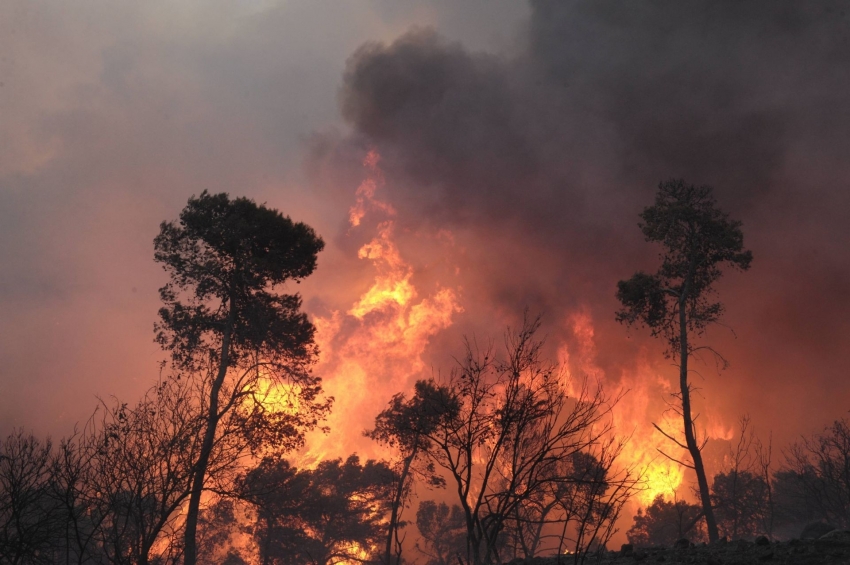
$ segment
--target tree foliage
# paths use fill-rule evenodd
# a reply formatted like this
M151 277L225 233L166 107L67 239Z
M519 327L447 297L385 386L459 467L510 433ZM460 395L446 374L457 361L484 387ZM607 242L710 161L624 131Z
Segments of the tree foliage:
M464 556L466 552L466 529L463 511L456 503L450 506L430 500L422 500L419 505L416 514L415 522L421 537L416 546L417 550L427 558L426 565L453 565L457 563L458 556Z
M323 249L323 242L308 225L293 222L276 211L245 198L230 199L226 193L211 195L205 191L198 197L192 197L176 222L163 222L154 241L156 261L162 264L171 280L159 290L163 303L157 328L157 340L181 366L192 367L199 362L203 368L210 357L226 362L227 366L236 366L241 362L251 362L258 353L266 360L284 360L298 369L310 361L314 351L312 326L300 309L299 295L273 293L269 290L290 280L298 281L312 273L316 265L316 254ZM227 351L222 351L225 334L229 342Z
M653 335L663 338L668 345L667 353L673 357L681 356L683 345L690 354L695 346L683 342L681 319L684 314L686 335L701 335L709 324L717 322L723 311L723 304L714 299L714 285L722 275L724 266L742 270L749 269L753 253L743 248L743 235L740 221L731 220L727 214L718 208L711 187L690 185L681 180L673 180L659 185L654 205L647 208L640 214L642 221L639 226L647 242L660 244L663 250L660 254L661 265L654 275L638 271L631 279L618 282L617 298L624 307L615 315L619 322L647 326Z
M365 435L383 444L398 450L401 459L397 462L398 477L391 503L391 512L384 555L384 563L391 564L395 554L395 562L400 564L402 547L399 531L402 524L402 515L410 490L410 478L417 475L431 486L443 487L446 481L435 470L433 460L426 460L423 465L417 465L417 458L431 449L433 444L429 438L441 421L452 417L458 410L457 402L447 387L437 385L431 381L420 380L416 383L413 397L407 400L402 392L394 395L387 408L376 417L374 429L366 431Z
M279 287L289 281L298 282L315 270L317 254L324 244L309 226L292 221L278 212L245 198L230 199L227 194L203 194L189 199L177 222L163 222L154 241L155 257L171 278L159 291L163 304L156 327L156 341L170 354L177 373L200 381L203 394L197 405L206 418L203 439L196 459L185 528L185 564L195 565L197 553L195 537L201 496L208 477L208 465L222 418L240 419L246 445L255 449L270 444L285 450L302 445L304 431L316 425L329 406L319 400L320 380L309 371L317 353L313 338L314 328L301 309L300 295L277 292ZM272 410L261 396L270 383L281 386L287 397L282 408Z
M787 450L784 465L776 475L778 507L783 524L799 524L801 520L821 520L842 528L850 528L850 421L843 419L834 422L819 433L800 439Z
M51 546L54 522L59 510L51 496L51 441L42 442L32 435L17 429L0 443L0 563L50 563L52 554Z
M712 502L717 518L720 534L730 539L751 538L759 534L766 533L764 528L769 510L768 485L762 476L749 471L733 469L727 472L715 475L712 485Z
M704 513L700 506L679 500L675 501L668 501L660 494L646 509L638 509L634 524L627 532L627 537L630 543L642 546L671 546L680 539L688 539L692 542L704 541L705 537L704 522Z
M259 549L261 564L297 564L327 565L343 561L366 561L380 554L394 479L394 472L384 463L371 461L361 464L357 455L352 455L346 460L322 461L315 469L298 470L282 459L267 459L247 474L242 482L241 496L255 507L256 524L252 532Z

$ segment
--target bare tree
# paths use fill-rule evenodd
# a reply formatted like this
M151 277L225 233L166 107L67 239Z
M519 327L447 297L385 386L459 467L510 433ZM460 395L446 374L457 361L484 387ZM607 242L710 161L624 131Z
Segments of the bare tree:
M594 542L596 527L602 525L606 511L604 496L609 489L608 476L611 469L588 451L577 451L558 461L553 467L551 480L538 492L526 499L518 506L511 524L511 537L515 544L515 557L532 558L540 551L552 550L551 544L545 543L550 539L556 541L558 556L568 547L577 556L584 554Z
M732 539L743 537L752 537L760 533L765 533L764 526L769 520L769 475L766 479L763 467L765 454L752 429L749 417L745 415L740 419L740 431L738 441L731 453L731 465L726 471L719 473L713 478L712 489L712 505L715 510L720 533ZM758 453L752 453L755 448Z
M18 428L0 443L0 561L14 565L25 563L52 563L52 543L54 539L54 523L57 512L56 504L50 495L52 477L50 461L52 445L49 439L44 442Z
M89 464L86 480L97 541L108 561L114 564L148 564L155 555L158 563L176 563L182 555L182 534L185 523L185 508L189 497L205 421L197 405L196 381L184 379L167 379L154 387L133 407L119 402L103 403L88 427L88 432L82 439L80 448ZM228 445L220 442L214 445L208 467L213 475L220 476L233 470L236 460Z
M531 494L515 507L513 514L505 524L508 531L508 546L512 551L512 557L529 559L535 557L539 549L544 545L548 527L558 523L557 514L561 500L558 496L570 488L566 483L553 480L551 483ZM556 465L552 470L557 469L561 465ZM573 456L582 454L578 452Z
M773 451L772 434L771 434L766 445L759 440L755 441L755 471L761 479L766 487L765 496L765 502L766 506L762 514L763 519L762 530L769 538L773 539L776 514L776 505L774 487L774 483L772 479L772 463Z
M429 436L432 446L428 453L448 474L464 514L467 536L467 562L477 565L499 562L505 527L521 504L534 496L557 478L552 472L560 461L590 446L609 430L603 418L609 408L600 388L592 389L583 383L575 399L567 396L563 374L554 365L544 362L541 356L542 341L535 339L540 320L526 320L522 328L506 335L504 360L495 360L492 350L480 351L467 342L466 356L449 378L448 385L457 408L451 417L443 418Z
M643 475L632 467L619 465L618 460L628 439L610 436L593 443L585 452L579 452L570 457L571 469L561 480L554 495L562 512L560 519L562 523L558 538L558 554L560 563L565 545L571 545L574 563L584 563L588 556L604 548L617 531L616 526L622 511L626 504L640 487Z
M796 491L785 496L786 514L801 515L800 507L811 513L814 517L831 523L836 526L844 528L850 527L850 421L843 419L836 421L822 432L809 437L802 438L787 450L784 467L779 471L785 476L786 490Z
M97 491L90 488L95 483L93 474L96 468L92 465L94 450L86 449L86 438L92 439L90 425L95 422L91 421L81 432L77 430L69 437L62 440L52 462L52 495L58 505L62 533L56 561L70 565L74 563L78 565L103 562L102 549L98 542L98 528L105 515L96 512Z

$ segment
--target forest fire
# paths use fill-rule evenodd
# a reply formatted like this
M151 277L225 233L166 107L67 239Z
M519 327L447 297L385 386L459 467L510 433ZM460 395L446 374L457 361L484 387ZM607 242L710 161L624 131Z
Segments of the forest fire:
M410 386L412 377L423 377L423 354L431 337L452 324L452 316L463 311L456 289L438 288L431 296L418 300L418 293L412 282L413 266L402 257L394 238L396 208L375 196L385 182L380 166L380 155L373 149L362 162L367 176L355 191L356 201L349 211L350 229L363 228L362 222L369 213L382 218L374 223L377 235L358 250L358 257L373 264L375 274L373 283L347 311L316 317L317 339L322 355L317 371L323 375L325 389L336 398L336 406L328 422L330 435L314 433L308 443L308 450L297 458L302 465L313 466L324 459L344 456L353 451L379 456L389 456L373 443L364 442L361 431L370 427L372 419L391 395ZM667 500L690 498L690 493L681 491L685 474L683 467L666 455L679 459L683 457L655 426L675 437L680 422L663 402L672 400L670 382L647 362L641 362L638 371L612 379L596 363L597 351L593 321L585 309L568 316L565 327L574 337L574 351L564 342L558 349L558 363L563 367L568 393L576 395L575 383L586 376L603 385L618 401L612 413L614 435L629 438L618 460L618 466L638 470L643 478L635 500L643 507L660 495ZM715 419L708 437L729 439L728 428Z
M349 213L350 230L374 229L375 235L358 249L358 258L371 262L375 278L348 309L313 318L322 355L316 370L322 376L325 390L337 400L328 422L329 434L311 433L306 450L295 458L302 468L314 468L321 462L355 452L372 457L391 459L397 455L363 437L362 431L371 427L374 418L394 393L408 391L414 379L426 377L423 356L431 339L452 324L454 315L464 311L456 288L437 287L430 296L422 298L413 283L414 263L404 258L395 240L395 208L378 195L385 182L380 166L380 155L372 150L363 161L366 177L355 192L356 200ZM687 457L666 436L679 437L681 422L675 407L674 386L647 358L636 363L637 369L612 378L597 364L597 343L593 321L588 309L580 309L566 318L564 328L573 338L557 347L557 359L567 392L575 398L581 394L579 383L586 378L599 383L616 401L610 416L612 425L608 434L627 439L611 472L628 469L641 477L629 507L633 511L650 505L659 497L669 502L692 499L692 493L686 487L685 470L679 461ZM730 439L730 428L714 415L707 432L710 439ZM627 528L630 514L624 515L623 529ZM479 453L477 463L483 462Z
M318 3L302 1L138 3L9 0L0 8L2 121L0 125L0 392L0 564L107 563L111 565L479 565L557 563L687 561L696 564L780 561L795 565L850 559L850 426L845 364L850 323L849 99L848 0L624 3L613 0L528 0Z
M135 446L140 454L172 433L188 435L169 446L191 445L188 461L182 449L162 456L167 469L175 459L185 481L199 478L193 457L205 458L209 476L222 483L220 498L198 495L183 512L185 491L169 491L181 510L163 515L175 532L194 540L192 527L220 534L216 545L192 550L204 560L240 547L241 559L257 561L258 555L322 551L322 563L393 562L404 552L414 507L421 542L439 555L468 547L467 563L488 564L509 552L571 551L578 557L621 540L613 537L654 507L694 512L686 478L677 390L642 353L632 372L606 374L590 309L579 308L564 318L551 343L539 334L541 318L525 314L520 325L482 346L470 339L448 374L427 374L428 347L465 312L459 288L434 283L427 295L417 285L417 257L405 256L398 242L397 210L378 193L385 186L378 152L370 151L363 161L366 177L355 192L355 203L349 211L349 234L363 237L356 256L371 267L371 280L353 302L313 317L312 327L299 312L300 297L263 298L266 281L241 276L235 265L251 264L250 246L227 247L229 240L214 233L210 240L243 257L227 264L230 284L253 284L246 296L257 301L246 307L225 294L229 315L211 329L205 346L185 351L183 345L201 343L183 317L186 286L167 286L161 295L171 309L161 313L159 341L174 353L172 364L190 376L164 380L137 409L119 405L81 439L83 448L98 451L102 435L121 453L125 448L116 438L144 429ZM278 231L291 230L309 245L300 270L308 275L323 244L309 227L265 211L252 202L205 193L191 200L178 224L162 224L157 257L178 275L206 242L194 242L200 229L219 228L208 217L224 206L275 223ZM248 320L271 303L260 319L261 342L233 330L239 315ZM163 530L153 528L140 556L181 547L162 540ZM700 440L730 437L729 427L714 416ZM285 332L271 333L269 327L294 327L306 347L293 346ZM453 505L426 499L422 485L451 487L429 497L447 498ZM231 335L245 341L236 344L234 365L228 365ZM140 457L134 452L126 457L128 468ZM197 418L188 407L208 409ZM275 242L257 246L262 256ZM261 352L256 343L277 345ZM204 269L191 271L206 282ZM632 527L628 536L644 535ZM318 356L312 346L313 326ZM333 530L339 537L323 539Z

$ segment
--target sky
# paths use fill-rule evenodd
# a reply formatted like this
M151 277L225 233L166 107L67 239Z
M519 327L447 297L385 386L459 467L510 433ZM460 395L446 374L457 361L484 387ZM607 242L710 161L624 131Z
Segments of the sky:
M658 250L643 241L636 222L660 182L675 177L713 186L720 206L740 221L754 260L750 272L729 272L717 287L727 313L705 338L730 361L724 372L708 361L697 369L698 407L710 436L729 443L738 417L748 413L758 433L781 446L847 415L850 403L846 364L850 329L850 4L847 0L649 1L625 4L612 0L448 1L204 1L121 3L93 0L13 0L0 3L0 428L18 426L59 437L87 418L100 398L135 399L158 378L160 353L152 338L164 273L153 261L152 242L161 221L175 219L189 196L205 190L248 196L314 227L327 243L316 273L299 288L321 334L326 359L319 363L339 401L333 426L352 428L353 439L388 398L421 377L449 369L465 335L498 342L504 327L517 324L524 310L541 315L550 353L574 373L601 378L611 390L632 391L623 404L632 420L659 421L675 369L646 334L614 322L616 281L656 267ZM356 308L381 277L407 279L416 295L401 313L410 343L385 355L362 333L388 320ZM362 246L380 239L399 261L357 255ZM356 377L375 394L346 404ZM361 224L352 226L350 212L359 201L366 211ZM374 195L355 192L365 179L374 180ZM376 170L362 165L371 150L380 156ZM381 366L348 361L368 355ZM415 325L422 311L438 321Z

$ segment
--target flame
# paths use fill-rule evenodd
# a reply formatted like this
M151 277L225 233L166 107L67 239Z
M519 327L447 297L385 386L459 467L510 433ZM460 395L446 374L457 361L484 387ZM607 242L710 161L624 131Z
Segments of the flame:
M378 275L374 283L369 289L352 307L347 313L361 320L369 313L383 310L394 306L405 307L416 297L416 291L410 280L413 273L412 268L402 260L398 249L392 240L394 226L392 222L384 222L379 225L379 235L373 240L361 248L358 253L358 258L371 260L376 267Z
M346 311L335 310L328 315L314 317L317 343L322 354L316 370L322 376L325 390L335 398L334 408L327 422L332 431L329 435L313 434L308 442L309 450L300 456L300 464L307 467L329 457L343 457L354 451L373 456L386 456L376 444L363 438L362 431L373 426L374 418L395 393L409 389L414 379L425 376L423 355L432 337L452 324L453 315L462 311L457 288L437 286L430 295L421 298L413 282L414 268L404 257L396 242L395 211L391 205L375 198L375 193L386 182L379 166L380 154L370 150L363 163L367 177L359 186L349 216L350 229L365 229L364 220L371 214L382 216L376 225L374 238L359 249L358 257L372 264L375 274L371 284ZM438 240L451 243L452 239L442 232Z
M380 155L374 150L370 150L365 158L363 164L369 173L369 176L361 182L355 193L356 199L355 205L349 210L349 222L352 227L358 227L365 216L369 208L377 209L382 211L391 216L395 216L396 210L388 203L374 199L374 194L379 187L383 186L385 182L383 174L378 165L380 161Z
M669 380L657 371L644 359L639 361L637 371L623 373L617 382L610 382L596 362L595 332L591 317L587 310L583 309L569 316L565 324L573 337L574 346L573 350L565 343L560 346L558 353L559 363L566 368L569 378L576 371L604 384L614 397L622 396L612 415L615 433L631 437L620 457L620 465L634 468L643 474L642 489L637 498L642 505L649 505L659 494L669 500L676 497L684 478L684 470L682 466L661 454L659 450L678 458L677 447L651 424L655 423L670 436L677 437L677 422L665 409L664 401L668 399L672 390Z
M344 548L345 553L353 557L350 559L342 559L334 562L335 565L360 565L369 561L374 551L370 551L357 542L351 542L348 546Z
M301 385L286 383L276 383L271 378L261 377L256 387L254 394L245 401L248 402L258 402L267 410L287 414L297 414L300 407L300 400L299 396L302 390Z
M425 366L423 357L432 338L453 323L453 317L462 310L458 297L459 287L438 286L424 295L414 284L415 269L398 245L396 210L378 196L386 180L380 168L380 154L370 150L363 162L365 177L355 191L355 201L349 211L349 234L374 230L371 240L359 248L358 258L371 264L374 274L372 281L352 304L315 317L316 337L322 356L316 369L322 376L325 390L335 397L335 405L328 421L330 435L313 434L307 444L310 448L299 457L301 466L309 466L329 457L343 457L356 450L362 456L387 457L378 446L362 437L363 430L371 427L375 416L395 393L408 391L414 379L422 377ZM610 395L621 399L612 413L615 433L631 437L621 456L621 465L643 472L643 488L637 501L645 507L660 495L669 500L688 493L684 486L685 470L680 464L662 455L662 451L677 459L686 460L688 456L663 434L681 437L681 421L666 405L675 390L667 374L645 358L638 359L634 368L612 378L598 365L593 321L587 309L580 309L563 320L571 339L558 347L558 362L564 369L563 387L572 394L578 384L572 375L587 376L604 384ZM707 415L707 437L729 439L732 430L716 415ZM434 239L442 245L455 246L453 233L443 230Z

